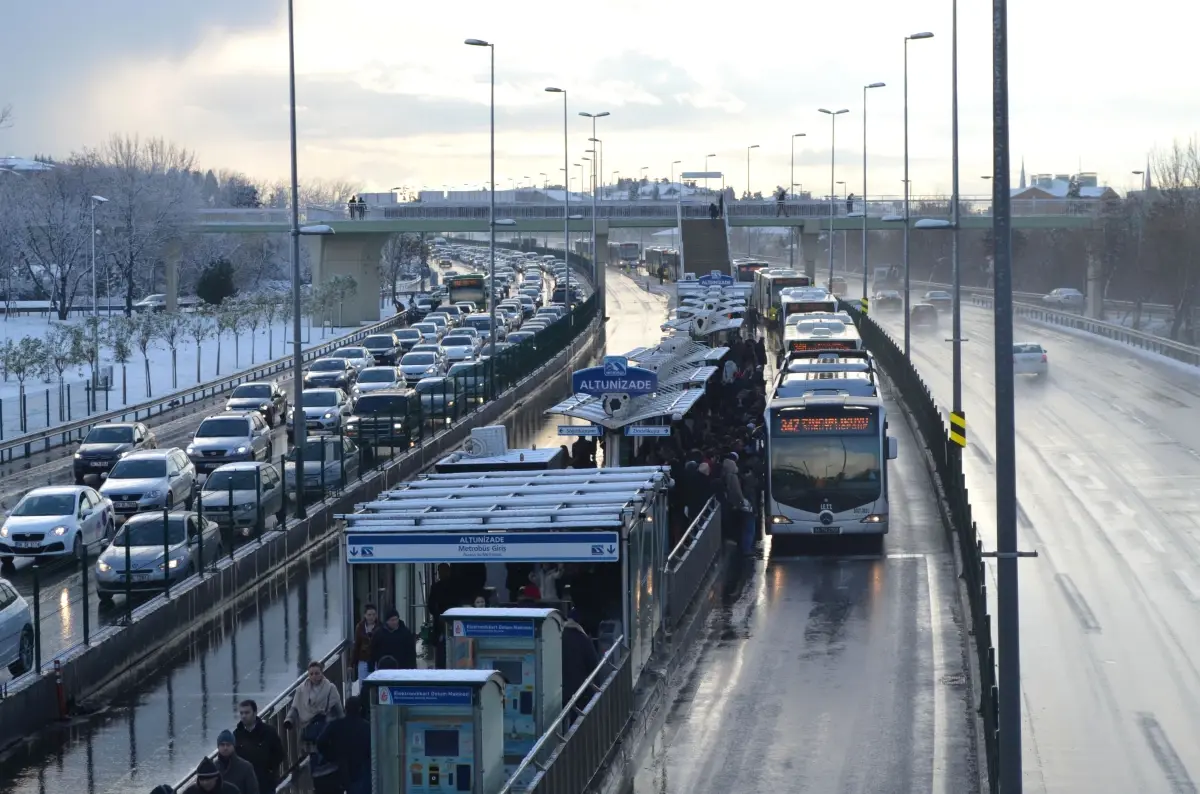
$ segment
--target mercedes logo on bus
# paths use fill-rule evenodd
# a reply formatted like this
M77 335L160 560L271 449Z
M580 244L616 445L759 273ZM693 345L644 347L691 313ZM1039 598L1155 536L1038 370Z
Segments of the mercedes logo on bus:
M828 511L822 511L819 515L819 520L822 525L828 526L832 524L834 520L834 516L832 512Z

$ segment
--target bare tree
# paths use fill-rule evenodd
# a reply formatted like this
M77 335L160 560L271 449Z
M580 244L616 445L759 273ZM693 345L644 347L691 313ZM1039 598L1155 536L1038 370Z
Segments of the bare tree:
M283 296L271 294L263 294L258 300L259 309L268 334L268 342L267 361L271 360L274 356L273 339L274 324L279 319L280 313L284 300Z
M236 347L237 343L237 331L239 323L237 307L233 302L227 302L218 308L215 315L216 327L217 352L216 363L218 376L220 374L221 368L222 335L227 332L233 332L235 341L235 371L237 365L236 361L237 355Z
M171 312L159 315L159 322L156 330L160 338L166 343L171 354L172 378L172 389L178 389L177 364L177 353L179 342L189 332L187 316L179 312Z
M242 303L242 309L241 313L243 327L250 331L251 353L250 365L254 364L256 360L256 347L257 331L261 326L264 319L261 298L256 297Z
M20 418L20 430L25 433L28 429L27 412L25 408L25 381L32 375L36 374L40 371L45 358L46 346L42 339L34 337L23 337L17 342L12 351L7 364L7 368L18 381L19 389L19 398L21 405L19 412Z
M266 280L277 278L280 274L279 266L288 254L286 235L272 234L245 235L233 254L238 289L256 289Z
M202 345L205 340L212 337L216 331L214 318L211 312L202 310L185 315L187 332L188 336L194 341L196 350L196 384L202 383L201 365L202 359Z
M64 323L56 323L51 325L44 337L44 355L42 359L42 373L49 379L53 378L57 384L59 421L66 420L64 393L65 370L85 360L84 341L84 331L82 327Z
M134 324L133 342L141 353L144 359L146 398L152 397L151 368L149 357L149 351L155 339L159 337L160 315L152 311L146 311L136 316Z
M132 340L134 335L136 320L121 315L108 318L105 331L105 339L112 352L113 359L121 365L122 371L122 404L128 404L127 379L127 365L132 357Z
M10 127L13 121L13 115L12 106L7 104L0 107L0 129L4 129Z

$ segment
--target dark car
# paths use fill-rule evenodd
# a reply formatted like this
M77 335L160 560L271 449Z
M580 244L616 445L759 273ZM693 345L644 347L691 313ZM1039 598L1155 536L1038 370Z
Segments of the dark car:
M871 309L880 312L898 312L903 310L903 298L900 292L896 290L880 290L875 295L871 303Z
M408 328L403 328L393 332L399 343L401 350L401 354L409 352L414 346L423 343L423 336L419 330Z
M910 312L910 329L915 332L929 332L936 331L938 327L938 312L936 307L928 303L919 303L913 305Z
M235 388L228 399L225 407L227 411L239 412L256 411L261 414L268 424L273 427L284 421L287 415L288 401L285 393L277 381L257 381L243 384Z
M91 428L75 452L73 460L73 470L76 484L84 484L84 478L88 475L106 475L123 455L131 451L157 448L156 435L142 422L110 423L99 424Z
M356 368L345 359L337 358L322 358L313 362L304 375L304 388L340 388L348 393L356 381L358 372Z
M393 389L365 394L355 404L353 413L345 424L344 433L368 451L380 446L407 449L412 446L420 430L421 416L421 400L413 389Z
M402 346L396 336L391 332L373 334L365 338L362 343L363 347L370 351L378 365L393 365L402 353Z

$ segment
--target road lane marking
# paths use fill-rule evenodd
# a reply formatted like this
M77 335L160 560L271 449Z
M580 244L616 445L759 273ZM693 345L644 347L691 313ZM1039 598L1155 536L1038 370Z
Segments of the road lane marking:
M1196 794L1197 790L1187 771L1186 767L1153 714L1144 712L1138 714L1139 725L1150 749L1165 777L1173 794Z
M1153 550L1159 553L1165 553L1165 548L1161 541L1151 532L1145 528L1139 528L1139 530L1146 542Z
M934 721L933 744L932 794L950 794L947 788L949 777L948 771L947 744L950 732L945 690L947 685L944 681L948 668L942 634L943 628L943 618L942 597L935 568L937 558L925 557L931 625L931 644L933 660Z
M1174 572L1177 578L1190 595L1193 600L1200 600L1200 587L1193 576L1187 571L1180 569L1175 569Z
M1056 574L1055 579L1063 593L1072 611L1087 633L1101 633L1101 627L1094 613L1081 592L1068 574Z

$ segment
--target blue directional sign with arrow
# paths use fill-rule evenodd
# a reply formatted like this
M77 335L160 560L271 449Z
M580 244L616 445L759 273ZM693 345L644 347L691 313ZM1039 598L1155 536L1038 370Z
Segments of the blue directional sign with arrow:
M605 356L602 366L583 369L574 372L572 377L573 393L600 396L607 394L627 394L634 396L650 394L657 390L657 374L650 370L629 366L627 358L617 356Z
M508 562L618 562L620 547L618 533L609 531L577 532L517 532L396 533L349 533L347 539L348 561L352 564L366 564L412 562L501 561Z

